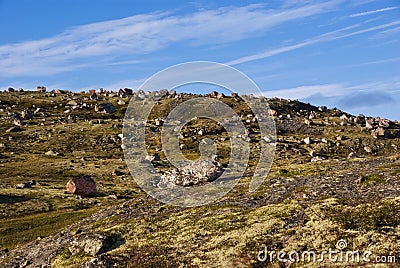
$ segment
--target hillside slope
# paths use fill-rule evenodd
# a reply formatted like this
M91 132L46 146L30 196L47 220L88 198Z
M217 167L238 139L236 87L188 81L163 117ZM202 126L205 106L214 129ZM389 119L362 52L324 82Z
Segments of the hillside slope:
M214 203L199 207L185 208L166 205L152 198L139 187L131 176L124 160L122 129L124 125L123 119L130 99L141 106L157 93L133 92L121 92L76 93L56 91L52 92L1 92L0 98L0 264L9 267L42 267L48 265L61 267L287 267L289 262L257 260L258 253L266 248L271 251L322 251L336 248L336 243L343 238L347 244L346 250L372 251L371 262L333 262L325 259L323 263L301 262L297 266L320 267L333 267L366 266L376 263L376 256L397 256L397 263L388 263L385 267L397 267L400 258L400 123L361 115L354 116L336 109L329 109L291 100L267 99L276 127L276 149L275 158L270 172L261 187L251 194L248 189L253 169L257 163L257 144L261 142L256 120L247 122L249 111L240 96L218 96L220 100L232 107L252 131L248 138L253 149L246 174L229 194ZM161 173L170 168L161 150L159 133L162 126L155 121L165 118L172 109L184 101L200 95L171 93L158 102L148 123L148 155L159 153L161 159L154 159L153 164ZM199 141L205 137L215 140L225 136L223 129L218 124L196 120L182 130L182 152L191 160L199 157ZM83 175L90 176L97 182L99 192L93 197L77 198L65 191L65 185L70 178ZM221 146L218 159L223 167L229 159L230 154ZM16 189L16 185L35 179L36 184L32 188ZM200 129L206 129L206 134L198 135ZM217 98L216 93L206 97Z

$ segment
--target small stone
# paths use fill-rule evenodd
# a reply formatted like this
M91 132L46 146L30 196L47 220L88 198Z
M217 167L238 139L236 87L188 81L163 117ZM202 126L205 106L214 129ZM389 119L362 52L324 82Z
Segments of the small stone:
M360 184L366 181L366 177L362 176L359 176L355 181L355 183Z
M270 109L269 108L268 112L270 116L274 116L274 117L278 116L278 112L276 110Z
M372 151L371 147L367 146L366 145L363 149L368 153L372 153Z
M36 181L34 180L27 182L16 185L16 189L21 189L32 188L33 185L36 185Z
M112 174L112 175L116 176L120 176L125 175L125 173L118 170L114 170Z
M185 144L180 144L180 149L183 150L187 150L188 148L189 147Z
M50 150L46 152L45 155L50 156L58 156L59 154L58 153L51 150Z
M343 135L340 135L335 138L339 141L343 141L347 138Z
M76 106L79 104L74 100L72 100L68 102L67 105L72 106Z
M158 126L162 126L164 122L163 121L162 119L157 119L159 118L155 119L155 125Z
M159 161L160 159L160 158L159 154L155 153L156 154L148 155L147 155L145 159L149 161Z
M320 106L319 105L318 110L322 112L326 112L327 111L327 107L325 106Z
M351 152L347 157L349 159L353 158L357 158L358 156L355 152Z
M316 162L326 160L326 158L321 156L316 156L312 158L311 161L312 162Z
M117 195L113 194L109 195L108 196L109 199L113 199L117 200L118 199Z
M22 130L21 129L19 126L14 126L6 130L6 133L14 132L18 132Z
M306 137L303 141L304 143L308 145L311 144L312 141L310 137Z

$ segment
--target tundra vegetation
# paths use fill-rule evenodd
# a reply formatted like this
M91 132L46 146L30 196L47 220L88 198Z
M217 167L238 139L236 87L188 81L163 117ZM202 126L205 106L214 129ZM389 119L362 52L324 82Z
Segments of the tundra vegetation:
M37 265L50 265L58 267L286 267L290 263L259 262L256 255L266 247L272 251L321 251L335 248L337 240L346 239L348 250L371 251L374 255L397 255L397 263L332 263L327 260L322 263L298 262L290 267L360 267L398 267L400 257L400 122L361 115L352 115L335 108L318 107L297 101L274 98L266 100L276 124L276 140L262 141L256 119L239 95L210 94L206 97L217 98L234 109L249 129L247 139L252 149L246 173L232 191L214 203L198 207L185 208L166 205L152 198L137 185L131 176L124 159L122 130L124 116L129 102L134 101L136 105L145 105L148 100L162 93L169 93L157 102L146 125L147 152L158 171L165 172L171 168L163 153L160 135L161 123L172 109L181 103L199 95L173 92L145 92L123 89L118 92L105 91L73 93L68 91L0 92L0 266L13 267L33 267ZM200 157L199 144L203 138L213 139L217 147L217 161L222 168L226 167L230 156L230 139L223 127L216 122L198 117L182 128L179 140L183 154L191 160ZM276 142L276 152L272 167L263 184L254 192L249 192L249 183L258 159L257 151L261 142ZM94 195L78 197L66 191L66 184L72 177L89 176L96 182L98 190Z

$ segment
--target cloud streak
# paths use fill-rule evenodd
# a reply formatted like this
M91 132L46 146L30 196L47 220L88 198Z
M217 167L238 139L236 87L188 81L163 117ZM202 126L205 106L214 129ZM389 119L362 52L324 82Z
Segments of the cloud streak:
M178 15L166 12L159 12L137 15L121 19L95 23L74 27L55 36L43 39L12 44L0 45L0 75L4 77L31 75L49 75L89 67L94 58L101 56L116 55L140 56L166 47L172 44L180 42L186 42L193 45L210 44L221 44L245 39L266 31L275 26L294 20L299 19L326 12L342 1L336 0L320 3L316 3L285 9L268 9L261 5L250 5L243 7L226 7L213 10L203 10L187 15Z
M225 64L231 65L235 65L266 58L274 56L283 53L295 50L304 47L318 43L336 40L352 36L374 31L387 28L393 26L400 25L400 20L380 25L352 32L346 32L349 30L361 26L361 23L356 24L333 31L325 33L315 37L296 44L285 46L278 48L251 55L245 56L228 62Z
M292 99L298 99L303 100L317 96L324 98L343 98L350 94L355 95L353 94L367 95L371 93L380 92L385 92L385 94L396 94L400 93L400 77L394 77L388 80L352 85L348 85L337 83L330 84L308 85L300 86L292 88L264 91L263 95L267 97L278 97Z
M389 8L385 8L369 11L358 13L353 14L348 17L359 17L368 15L373 14L379 13L392 10L397 9L400 7L387 7Z

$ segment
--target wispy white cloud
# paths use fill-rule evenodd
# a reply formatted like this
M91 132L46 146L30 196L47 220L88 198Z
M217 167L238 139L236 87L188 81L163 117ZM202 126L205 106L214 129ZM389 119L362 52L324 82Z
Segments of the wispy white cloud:
M320 85L310 85L302 86L291 88L277 90L265 91L263 93L264 96L269 97L277 97L291 99L305 99L317 94L322 95L327 97L340 96L345 93L345 87L339 84L322 84Z
M364 16L372 14L379 13L392 10L400 8L398 7L388 7L386 8L385 8L374 10L358 13L352 14L348 16L351 17L357 17Z
M349 65L349 67L366 66L368 65L383 64L389 63L398 62L400 61L400 57L392 57L394 58L390 58L379 60L371 61L358 64Z
M341 2L341 0L333 0L310 4L284 9L269 9L262 5L250 5L243 7L226 7L213 10L203 10L187 15L177 15L172 13L160 12L132 16L126 18L95 23L79 26L65 31L58 35L43 39L3 45L0 46L0 75L4 77L23 75L49 75L90 66L94 58L107 55L136 55L150 52L161 49L171 44L184 41L193 44L221 44L244 39L258 34L275 26L289 21L327 12Z
M387 28L393 26L400 25L400 20L364 29L351 32L346 32L362 25L359 23L346 27L333 31L322 34L315 37L296 44L284 46L279 48L269 50L251 55L245 56L228 62L225 64L231 65L235 65L252 61L266 58L271 57L276 55L294 50L311 45L318 43L340 39L352 36L374 31Z
M144 79L139 79L125 80L117 81L115 82L102 85L98 84L95 84L88 86L83 87L87 89L92 89L103 88L109 90L117 90L121 88L130 88L135 90L136 89L140 87L140 85L144 83L146 79L142 78Z
M400 33L400 27L397 27L393 28L379 32L378 35L380 37L384 37L388 35L394 35Z
M290 88L266 91L263 92L263 95L267 97L276 97L292 99L299 99L303 100L314 96L318 96L326 98L339 97L344 97L350 94L361 93L365 94L371 92L378 92L376 91L385 92L391 94L400 93L400 77L393 77L386 80L381 81L358 84L338 83L327 84L311 85L306 85Z
M116 65L127 65L143 63L146 61L142 60L125 60L123 61L117 61L106 63L104 64L107 65L113 66Z

